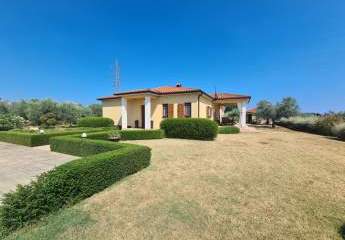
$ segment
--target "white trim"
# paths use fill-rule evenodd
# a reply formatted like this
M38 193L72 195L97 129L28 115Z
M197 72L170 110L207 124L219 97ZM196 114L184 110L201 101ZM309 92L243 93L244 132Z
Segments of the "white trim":
M240 122L239 120L240 127L244 127L248 126L246 124L246 118L247 106L246 108L247 102L240 102L236 104L238 105L237 106L240 112Z
M127 102L126 98L122 97L121 100L121 123L122 129L127 129Z
M149 96L145 96L145 129L151 129L151 97Z

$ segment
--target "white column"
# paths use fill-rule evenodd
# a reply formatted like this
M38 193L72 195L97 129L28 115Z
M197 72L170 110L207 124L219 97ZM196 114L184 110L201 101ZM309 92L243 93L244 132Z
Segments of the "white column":
M127 101L123 96L121 99L121 121L122 129L127 129L127 124L128 126L127 121Z
M246 104L248 103L244 102L239 102L241 103L237 103L238 108L240 113L240 123L239 121L240 127L244 127L248 126L246 124Z
M220 105L219 108L219 119L220 123L222 123L222 119L224 116L224 106Z
M150 129L151 127L151 97L149 96L145 96L145 129Z

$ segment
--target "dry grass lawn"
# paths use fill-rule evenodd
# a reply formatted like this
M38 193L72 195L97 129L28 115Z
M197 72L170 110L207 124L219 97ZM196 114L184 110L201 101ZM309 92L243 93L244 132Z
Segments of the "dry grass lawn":
M134 141L151 147L153 151L152 162L150 167L116 184L104 191L82 202L72 209L66 210L49 218L46 223L24 230L10 237L20 239L40 239L44 238L65 239L182 239L190 240L197 239L342 239L340 230L345 221L345 143L319 136L279 129L233 135L220 135L214 142L170 139L143 141Z

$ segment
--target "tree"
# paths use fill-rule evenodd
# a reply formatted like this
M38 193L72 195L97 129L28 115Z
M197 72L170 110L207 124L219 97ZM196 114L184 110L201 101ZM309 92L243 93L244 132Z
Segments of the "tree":
M63 122L64 123L66 123L70 125L75 124L77 121L81 116L82 108L80 105L73 103L63 103L58 105L57 118Z
M297 115L299 112L299 107L295 98L289 97L285 97L287 98L283 98L282 102L278 103L276 107L277 119L286 118L292 117Z
M232 124L232 125L238 122L239 122L240 113L238 108L236 107L238 106L228 106L225 108L224 115L229 118L230 124Z
M102 105L100 104L92 104L88 106L91 110L92 114L93 115L98 116L102 116Z
M271 102L265 100L261 100L257 105L257 107L256 114L258 118L266 119L267 123L268 125L271 118L273 124L271 125L274 125L274 121L276 118L276 112L275 108Z
M8 114L9 112L10 111L8 102L4 101L3 102L0 98L0 114Z

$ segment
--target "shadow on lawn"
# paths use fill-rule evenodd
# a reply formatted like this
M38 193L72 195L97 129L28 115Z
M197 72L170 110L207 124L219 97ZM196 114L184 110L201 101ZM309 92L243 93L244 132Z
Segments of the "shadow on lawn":
M340 236L345 240L345 224L344 224L340 227L339 232Z

